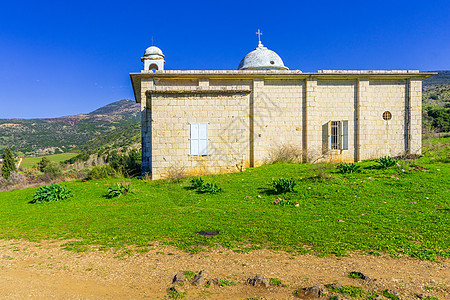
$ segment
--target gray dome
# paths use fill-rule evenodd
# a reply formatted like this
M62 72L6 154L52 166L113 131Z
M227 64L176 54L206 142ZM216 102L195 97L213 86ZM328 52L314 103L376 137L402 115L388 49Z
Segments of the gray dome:
M259 42L258 47L254 50L246 55L241 61L239 65L238 70L288 70L288 68L284 66L283 62L279 55L273 51L268 49L268 48L263 46L261 42Z
M144 56L158 56L164 58L163 52L159 48L155 46L150 46L152 47L147 48L144 54Z

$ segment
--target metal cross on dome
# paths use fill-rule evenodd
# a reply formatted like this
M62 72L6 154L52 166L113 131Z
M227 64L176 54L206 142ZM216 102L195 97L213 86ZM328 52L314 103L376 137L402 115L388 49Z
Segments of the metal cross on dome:
M261 44L261 39L260 38L262 34L262 33L259 28L258 31L257 30L256 35L258 35L259 44L260 42Z

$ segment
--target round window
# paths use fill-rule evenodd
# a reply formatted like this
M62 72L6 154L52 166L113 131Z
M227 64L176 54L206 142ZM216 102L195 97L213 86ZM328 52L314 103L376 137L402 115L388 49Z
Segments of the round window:
M270 61L271 65L272 64L276 63L274 61Z
M392 116L392 115L389 111L385 111L383 114L383 119L387 121L391 120Z

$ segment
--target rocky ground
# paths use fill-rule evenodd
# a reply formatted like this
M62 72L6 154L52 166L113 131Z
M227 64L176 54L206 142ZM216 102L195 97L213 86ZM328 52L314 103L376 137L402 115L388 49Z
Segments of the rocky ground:
M189 299L315 299L323 292L321 299L328 299L335 295L337 300L350 298L338 292L331 292L323 287L331 283L335 291L342 290L341 286L351 286L358 287L367 292L363 299L379 293L378 299L390 299L380 295L387 290L392 297L396 296L400 299L419 299L433 296L442 299L450 299L450 284L449 259L433 262L404 257L400 258L392 258L387 256L353 255L346 257L317 257L308 255L294 256L290 253L261 250L245 254L217 248L192 255L164 245L154 245L149 252L135 254L98 251L77 252L64 250L61 241L34 243L22 241L12 241L0 240L0 299L11 299L167 299L181 297ZM349 278L349 272L361 272L353 277Z

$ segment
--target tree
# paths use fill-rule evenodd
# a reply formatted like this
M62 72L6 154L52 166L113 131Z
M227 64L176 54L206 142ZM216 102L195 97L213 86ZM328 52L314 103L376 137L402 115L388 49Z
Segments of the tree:
M7 180L8 180L12 171L16 171L16 167L13 153L9 147L6 147L3 154L3 165L1 169L2 171L3 177Z
M37 165L38 169L42 172L44 172L45 167L50 163L50 160L48 158L44 157L37 163Z

